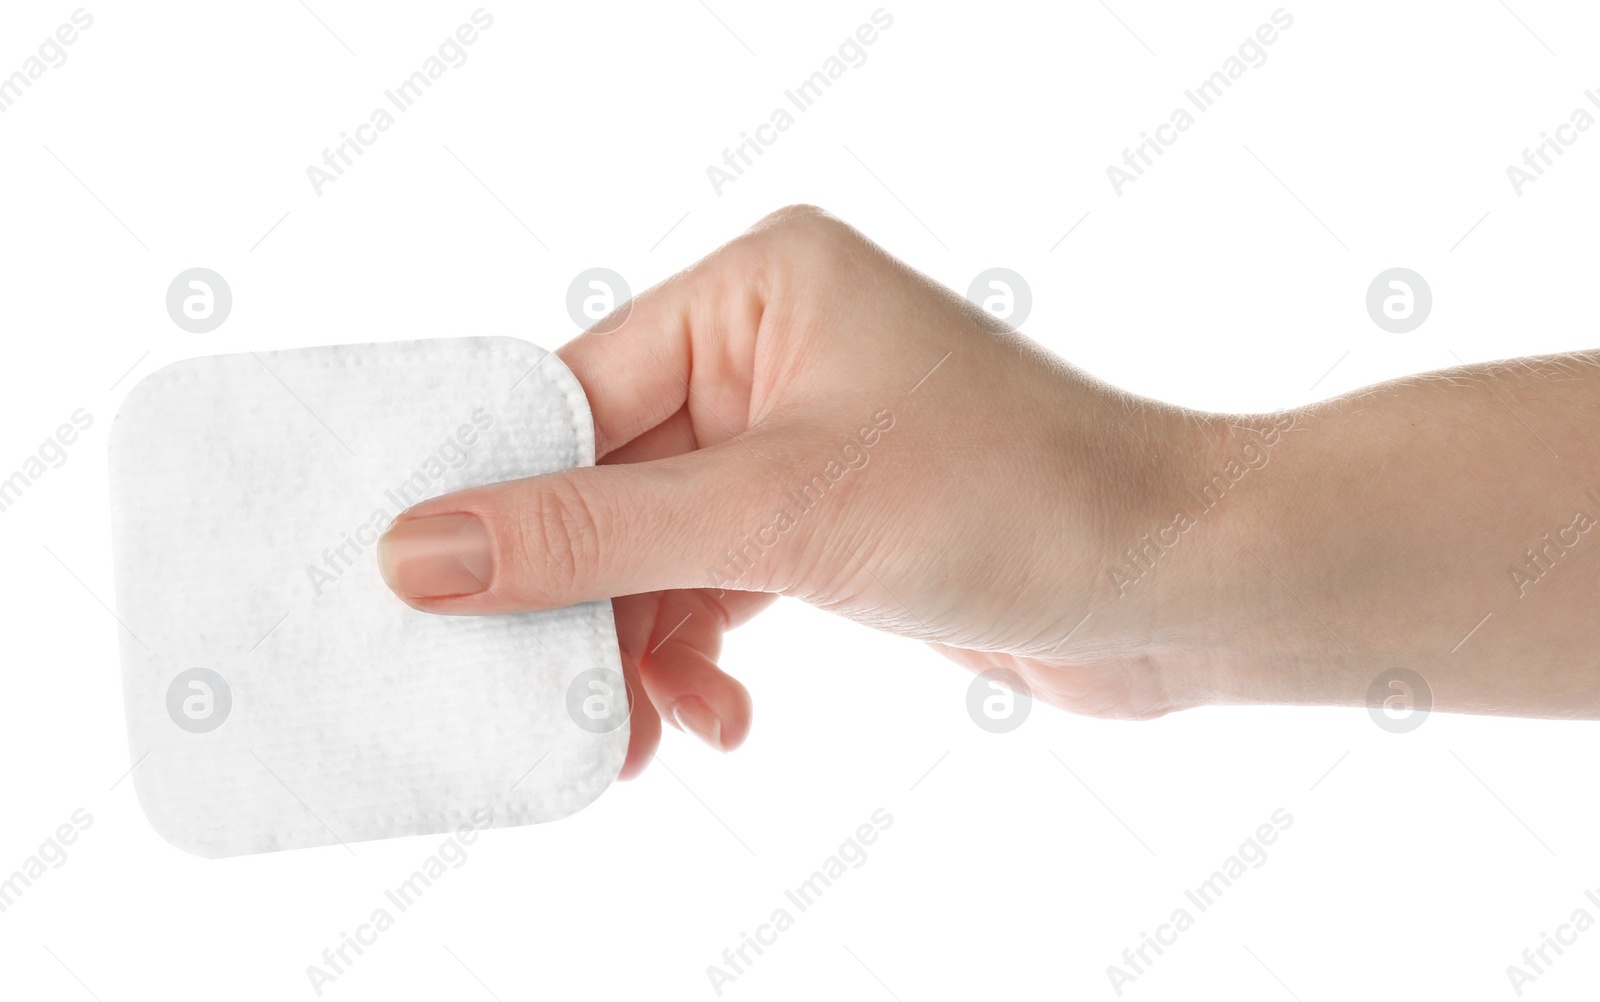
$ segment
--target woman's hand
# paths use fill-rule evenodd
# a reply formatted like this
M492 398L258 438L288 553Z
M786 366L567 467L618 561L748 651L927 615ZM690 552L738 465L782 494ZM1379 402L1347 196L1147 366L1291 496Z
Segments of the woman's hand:
M1193 679L1169 677L1137 640L1152 603L1118 595L1112 570L1124 550L1167 521L1177 446L1194 428L1182 413L1096 384L818 209L795 207L778 212L695 266L635 298L619 328L606 321L557 352L586 389L595 418L599 466L470 490L424 502L399 518L383 541L387 579L408 604L434 613L487 614L548 608L612 596L629 684L649 698L632 709L634 733L624 776L640 770L659 740L659 714L725 751L743 742L752 721L748 692L717 666L722 635L784 593L881 629L924 640L971 670L1011 667L1040 698L1078 712L1143 718L1202 701Z
M780 211L695 266L645 293L558 353L583 384L594 412L600 466L463 491L420 504L399 517L381 543L386 580L413 607L441 614L494 614L613 597L625 669L636 698L626 777L644 767L659 740L661 715L725 751L745 740L751 722L749 693L716 665L722 635L782 594L927 643L970 670L1009 669L1038 698L1075 712L1136 719L1209 703L1382 704L1397 670L1416 706L1469 712L1600 717L1599 543L1584 542L1600 521L1600 356L1584 353L1479 365L1386 383L1292 412L1247 416L1202 414L1134 397L1088 378L895 259L843 223L812 207Z

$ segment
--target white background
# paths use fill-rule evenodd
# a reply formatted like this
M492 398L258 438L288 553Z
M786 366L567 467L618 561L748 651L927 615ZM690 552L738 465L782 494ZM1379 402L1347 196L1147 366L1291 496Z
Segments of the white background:
M992 265L1016 269L1033 287L1026 332L1086 369L1135 391L1209 409L1258 410L1293 405L1390 377L1466 361L1594 347L1592 244L1600 129L1584 134L1546 176L1517 195L1505 168L1588 101L1598 17L1589 5L1538 0L1287 5L1295 24L1144 177L1117 195L1104 172L1269 18L1275 3L1011 3L886 5L894 26L741 180L715 194L705 171L871 16L873 1L490 5L494 26L344 177L317 195L304 172L470 17L476 5L278 0L89 6L95 24L1 117L0 470L9 475L78 407L96 418L87 436L0 519L6 690L0 701L0 871L10 872L79 807L95 819L69 854L0 917L0 993L14 998L314 999L305 970L432 852L438 839L415 838L208 862L168 847L146 825L129 782L110 584L105 439L120 399L144 373L193 354L499 332L554 347L576 332L563 303L572 276L603 264L643 289L790 201L821 203L930 275L959 290ZM1593 778L1596 724L1433 716L1413 734L1387 734L1363 710L1217 709L1135 724L1076 719L1041 707L1009 736L980 731L965 715L966 674L915 645L786 602L730 638L723 663L753 690L757 722L747 746L726 759L671 731L648 774L557 825L494 831L323 995L332 998L716 998L706 973L880 806L894 825L722 995L727 998L1116 998L1105 971L1280 806L1295 819L1276 845L1123 996L1153 999L1515 998L1505 970L1600 888ZM215 268L232 284L234 314L213 334L185 334L164 312L167 283L191 266ZM1425 275L1436 303L1420 330L1389 335L1364 312L1367 283L1393 265ZM76 5L27 1L0 9L0 75L19 68ZM1600 930L1590 930L1525 996L1590 998L1600 980Z

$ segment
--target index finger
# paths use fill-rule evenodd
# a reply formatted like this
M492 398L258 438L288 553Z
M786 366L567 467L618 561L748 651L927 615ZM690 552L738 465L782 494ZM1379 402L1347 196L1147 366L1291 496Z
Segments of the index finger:
M733 248L729 246L637 296L555 353L577 377L589 400L595 426L597 460L654 428L686 409L700 447L716 444L742 432L748 426L750 377L754 366L753 346L762 311L758 292L724 264Z

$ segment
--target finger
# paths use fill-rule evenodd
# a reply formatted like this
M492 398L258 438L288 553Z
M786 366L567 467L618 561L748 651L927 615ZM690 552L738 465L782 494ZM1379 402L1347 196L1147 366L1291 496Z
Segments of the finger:
M754 451L741 441L651 462L580 468L528 479L481 486L427 501L402 514L379 541L380 566L391 589L415 608L445 614L490 614L560 607L587 600L721 583L714 570L753 504L769 492L770 475ZM742 589L761 590L783 570L775 553L768 553L738 577Z
M650 648L640 662L640 676L649 698L667 720L722 752L730 751L742 744L749 732L752 716L751 697L743 685L722 671L714 662L720 651L724 616L716 601L704 592L678 591L667 593L660 602Z
M627 313L619 327L613 315L556 351L585 389L594 419L597 457L606 455L662 423L686 407L708 444L740 433L748 424L750 375L754 365L754 342L762 311L760 296L741 269L728 267L730 254L740 253L730 246L641 294L617 311Z
M662 649L669 640L694 642L714 663L719 655L721 635L751 618L777 599L775 594L755 592L715 592L708 590L658 592L622 597L612 600L620 649L624 659L636 664ZM708 622L718 627L713 636L702 641L700 632ZM670 716L670 709L662 707L662 712Z
M653 757L659 744L662 731L661 720L642 683L636 659L624 654L622 661L629 702L629 743L623 764L617 778L624 781L634 778L642 772Z
M729 751L741 744L748 734L751 712L748 691L718 670L710 674L683 657L671 645L677 633L664 623L681 608L685 611L679 627L686 625L697 608L703 623L720 616L715 642L719 644L721 631L744 622L777 598L765 593L728 592L720 600L706 592L673 593L669 592L624 597L612 601L630 702L630 742L619 780L634 779L646 768L659 745L662 728L661 707L691 695L701 698L708 714L719 714L716 732L707 727L690 733L714 734L711 745ZM652 645L658 648L646 673L641 673L637 663ZM706 715L695 716L697 707L685 707L679 718L705 721ZM657 696L650 695L651 685L641 680L641 674L655 674ZM700 640L702 624L695 624L689 636ZM679 730L685 727L667 711ZM687 599L670 600L682 594Z
M623 464L643 462L682 454L694 451L700 447L687 408L681 408L669 418L630 441L616 448L599 460L606 464Z
M620 652L626 658L630 658L636 663L648 648L663 593L648 593L614 598L612 604Z

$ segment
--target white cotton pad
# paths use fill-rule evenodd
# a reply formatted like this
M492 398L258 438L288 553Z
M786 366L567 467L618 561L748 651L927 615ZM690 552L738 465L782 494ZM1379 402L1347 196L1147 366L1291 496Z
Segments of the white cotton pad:
M626 750L628 704L610 602L599 601L547 612L481 617L436 616L409 609L384 586L376 561L376 540L396 514L424 499L472 486L594 463L593 425L582 387L560 360L533 345L507 338L479 337L241 354L185 360L157 371L131 390L111 434L111 479L117 601L133 782L147 817L162 836L183 849L210 857L556 820L587 806L616 778Z

